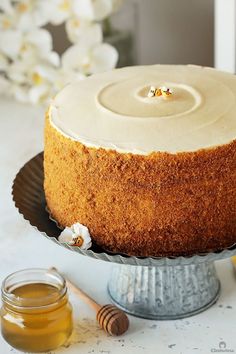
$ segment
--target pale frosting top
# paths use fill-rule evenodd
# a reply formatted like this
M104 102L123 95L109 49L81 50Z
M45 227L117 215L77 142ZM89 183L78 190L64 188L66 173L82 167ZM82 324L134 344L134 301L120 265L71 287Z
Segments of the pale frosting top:
M125 153L130 152L136 154L148 154L155 151L175 153L180 152L194 151L226 144L236 139L236 79L234 75L213 69L190 65L186 66L178 65L153 65L128 67L92 76L82 81L69 84L52 101L49 112L51 124L64 135L89 147L112 149ZM147 97L151 86L159 87L166 86L174 92L170 97Z

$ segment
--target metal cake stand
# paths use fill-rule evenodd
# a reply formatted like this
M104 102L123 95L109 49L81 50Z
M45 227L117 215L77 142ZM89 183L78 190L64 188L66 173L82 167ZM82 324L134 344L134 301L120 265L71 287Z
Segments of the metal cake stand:
M113 254L102 249L94 243L91 249L85 250L64 243L60 243L57 239L61 231L57 224L50 218L47 211L43 186L43 153L40 153L24 165L15 178L12 192L16 207L26 220L43 235L57 244L81 255L105 261L114 263L108 285L108 292L113 302L128 313L139 317L162 320L179 319L193 315L205 310L215 303L219 296L220 290L220 283L215 270L214 261L230 257L236 254L236 246L216 252L191 256L167 257L147 257L143 258L118 254Z

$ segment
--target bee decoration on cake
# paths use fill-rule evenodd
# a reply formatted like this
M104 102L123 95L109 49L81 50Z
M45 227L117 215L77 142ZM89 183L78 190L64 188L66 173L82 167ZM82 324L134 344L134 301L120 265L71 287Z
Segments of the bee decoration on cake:
M173 92L170 88L164 87L162 87L161 90L163 96L166 97L170 97L173 93Z
M163 86L159 88L154 87L156 86L151 86L149 92L148 91L148 96L149 98L154 97L158 97L162 96L166 98L172 97L170 96L174 93L173 92L171 89L164 86Z
M148 93L148 97L155 97L156 88L153 86L151 86L149 92Z

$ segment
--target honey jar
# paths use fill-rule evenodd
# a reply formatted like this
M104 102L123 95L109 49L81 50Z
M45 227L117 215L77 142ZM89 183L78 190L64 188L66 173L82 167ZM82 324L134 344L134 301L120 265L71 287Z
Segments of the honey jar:
M65 343L71 334L73 326L72 317L72 309L68 299L66 283L64 279L60 274L53 270L39 269L28 269L13 273L4 280L2 286L1 332L4 339L13 347L19 350L29 352L43 352L55 349Z

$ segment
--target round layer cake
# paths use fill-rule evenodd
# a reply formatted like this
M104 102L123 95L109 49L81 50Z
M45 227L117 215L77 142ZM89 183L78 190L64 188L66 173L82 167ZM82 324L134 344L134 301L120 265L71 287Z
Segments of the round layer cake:
M44 163L45 177L44 187L48 208L56 220L63 226L69 226L77 222L87 226L94 242L106 250L138 256L162 256L185 255L216 250L230 246L236 242L236 77L230 74L199 66L156 65L121 68L105 73L95 75L85 80L68 85L55 97L50 106L46 118Z

